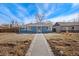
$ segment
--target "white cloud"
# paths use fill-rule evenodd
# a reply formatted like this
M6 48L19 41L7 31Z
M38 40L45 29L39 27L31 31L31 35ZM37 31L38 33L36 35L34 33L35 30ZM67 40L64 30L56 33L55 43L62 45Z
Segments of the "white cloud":
M58 5L57 4L53 4L52 6L51 4L51 9L49 9L47 13L46 12L45 17L47 17L51 15L51 14L55 14L55 12L60 12L58 11L62 8L57 8ZM49 7L50 7L50 6L49 5Z
M24 22L24 24L31 23L35 23L35 18L26 18L28 17L24 18L23 24Z
M44 9L48 9L49 7L49 3L45 3L43 4L44 8Z
M39 14L42 14L43 12L43 11L39 6L38 4L35 4Z
M34 16L26 16L29 15L29 13L28 11L27 8L22 7L21 5L15 4L19 10L18 12L19 12L18 15L19 17L22 17L22 19L23 20L22 23L26 24L31 22L32 23L35 22ZM39 7L37 6L39 8ZM25 13L27 13L25 14ZM28 14L26 15L26 14Z
M29 15L29 13L27 9L27 8L22 7L21 5L15 4L14 4L18 9L19 13L22 13L22 15L26 16L23 14L27 13L25 14Z
M79 7L79 3L73 3L72 6L72 8Z
M73 3L71 7L71 10L68 12L72 12L78 9L79 9L79 3Z
M50 11L49 12L45 14L45 17L49 16L52 12L52 15L56 10L52 7Z
M28 15L29 13L27 12L27 9L24 8L18 5L18 4L13 4L16 5L16 6L18 10L16 10L17 11L17 16L14 15L14 14L11 12L11 10L8 9L7 7L4 6L0 7L0 12L4 13L4 16L3 16L4 18L3 19L4 19L5 23L9 22L8 23L11 22L13 20L17 21L17 22L22 23L24 22L25 23L31 22L32 17L29 18L29 17L26 16L25 13ZM6 19L8 19L7 22ZM8 22L8 21L10 21ZM19 18L18 18L19 17ZM31 19L30 18L31 18ZM2 22L3 22L3 21Z
M10 21L14 20L19 22L19 21L22 21L19 18L17 18L17 16L13 15L11 12L7 7L3 6L2 9L0 9L0 12L2 12L6 16L6 18L4 17L4 20L6 20L8 17ZM6 22L6 21L5 21ZM7 22L8 22L8 21Z
M49 19L47 20L51 20L53 22L73 22L75 18L76 20L79 16L79 13L75 13L70 15L64 16L60 16L55 18Z
M18 12L17 16L13 15L12 13L11 10L8 9L7 7L0 5L0 11L3 12L6 15L6 17L8 17L10 20L17 20L18 22L30 23L30 22L35 22L34 14L33 16L30 16L28 17L26 16L26 14L29 15L29 13L28 11L27 8L22 7L21 5L18 4L14 4L17 7L18 10L14 10ZM47 10L47 12L45 12L45 17L49 16L50 14L53 14L55 12L59 11L60 8L56 8L56 6L55 5L53 6L53 5L48 4L47 2L46 4L43 4L43 6L44 8L41 8L40 5L36 4L36 6L39 14L42 14L44 10L43 9L46 9ZM67 16L59 16L60 17L52 18L52 19L48 19L48 20L51 20L52 22L57 22L57 21L60 22L60 21L68 21L77 17L78 13L72 14L71 15L67 15ZM75 3L73 3L71 9L69 12L75 10L75 9L79 8L79 4L77 3L77 4ZM22 20L16 16L22 17ZM50 6L52 7L49 9ZM25 14L25 13L27 13ZM4 17L6 19L6 18ZM9 18L10 17L10 18Z

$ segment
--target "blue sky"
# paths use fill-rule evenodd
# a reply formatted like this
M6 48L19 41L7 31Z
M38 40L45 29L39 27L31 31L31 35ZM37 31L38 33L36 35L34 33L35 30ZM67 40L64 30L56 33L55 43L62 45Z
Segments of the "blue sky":
M42 14L44 14L44 20L55 22L58 21L68 21L77 17L78 17L79 11L79 4L77 3L0 3L0 24L7 23L9 23L13 20L18 21L20 23L24 23L35 22L35 16L37 13Z

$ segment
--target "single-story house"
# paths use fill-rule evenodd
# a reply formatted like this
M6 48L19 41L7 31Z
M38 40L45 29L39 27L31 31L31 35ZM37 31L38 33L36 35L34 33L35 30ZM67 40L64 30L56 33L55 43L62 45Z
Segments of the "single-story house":
M53 30L56 32L67 32L65 31L70 32L79 32L79 22L56 22L53 26Z
M52 32L52 23L50 22L44 22L40 23L30 23L23 26L25 27L20 28L20 32L28 32L35 33L48 32Z

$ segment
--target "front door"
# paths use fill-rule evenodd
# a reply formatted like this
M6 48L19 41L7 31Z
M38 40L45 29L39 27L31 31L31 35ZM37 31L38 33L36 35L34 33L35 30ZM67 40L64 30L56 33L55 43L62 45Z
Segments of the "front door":
M55 32L56 32L56 28L53 28L52 31Z
M42 28L40 27L41 26L37 27L37 33L41 33L42 32Z

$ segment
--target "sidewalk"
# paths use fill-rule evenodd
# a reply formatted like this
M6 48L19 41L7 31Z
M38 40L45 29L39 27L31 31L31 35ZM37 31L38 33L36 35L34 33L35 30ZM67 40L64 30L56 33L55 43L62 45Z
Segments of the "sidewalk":
M43 34L36 34L33 40L27 53L26 56L53 56L54 55L49 46Z

